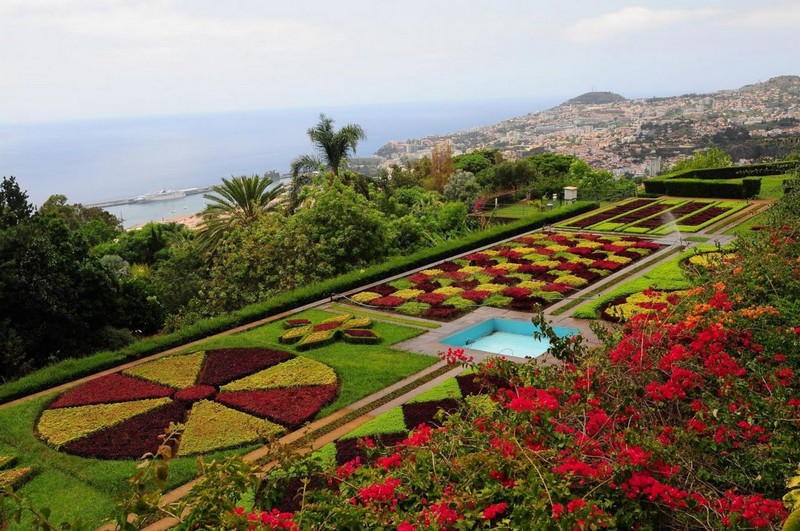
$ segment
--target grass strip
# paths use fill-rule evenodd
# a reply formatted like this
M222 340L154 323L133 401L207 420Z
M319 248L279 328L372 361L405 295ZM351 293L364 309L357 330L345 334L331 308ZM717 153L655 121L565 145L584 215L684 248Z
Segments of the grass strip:
M762 223L766 213L769 209L771 205L765 205L760 207L736 216L717 227L717 231L725 230L724 235L740 236L742 232L748 231L751 227Z
M616 281L609 284L605 284L597 287L589 292L584 296L572 300L568 303L549 313L555 317L560 315L580 304L582 304L588 299L610 288L618 283ZM628 275L633 275L681 251L679 248L673 248L665 254L647 261L630 270L627 271Z

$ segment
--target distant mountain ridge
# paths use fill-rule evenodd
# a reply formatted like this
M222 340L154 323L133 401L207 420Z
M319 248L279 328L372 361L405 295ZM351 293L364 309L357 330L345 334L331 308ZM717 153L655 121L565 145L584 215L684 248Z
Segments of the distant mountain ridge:
M585 93L566 101L561 105L580 104L605 104L626 101L628 99L616 93L605 91L594 91Z

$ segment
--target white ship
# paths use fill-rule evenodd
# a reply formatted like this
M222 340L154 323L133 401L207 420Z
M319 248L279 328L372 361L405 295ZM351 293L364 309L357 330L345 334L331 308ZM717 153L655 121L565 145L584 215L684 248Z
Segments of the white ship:
M136 202L147 202L167 200L177 199L185 197L186 193L181 190L171 190L163 189L158 191L145 194L136 198Z

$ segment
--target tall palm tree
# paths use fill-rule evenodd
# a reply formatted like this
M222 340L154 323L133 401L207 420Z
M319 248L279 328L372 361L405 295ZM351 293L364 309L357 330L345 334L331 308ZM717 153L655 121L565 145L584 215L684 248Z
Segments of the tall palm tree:
M358 124L348 124L335 132L332 119L320 113L320 120L318 124L307 131L308 135L315 146L321 158L308 155L299 156L291 164L291 171L293 178L297 178L301 173L313 172L323 168L329 169L332 173L331 179L339 174L339 170L343 160L351 151L355 153L358 142L367 138L363 129Z
M279 208L281 204L280 199L284 191L283 184L270 189L272 182L267 176L262 177L255 175L251 177L243 176L222 179L223 183L212 187L212 193L204 194L204 198L210 201L201 215L203 219L198 237L201 244L204 248L210 251L216 247L226 233L236 228L249 225L256 221L262 213Z

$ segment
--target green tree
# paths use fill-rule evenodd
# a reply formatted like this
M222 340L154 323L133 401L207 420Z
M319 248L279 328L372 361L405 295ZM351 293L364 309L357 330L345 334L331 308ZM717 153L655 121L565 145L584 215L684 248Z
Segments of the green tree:
M501 163L480 174L479 181L486 191L502 191L526 187L538 178L538 173L535 167L526 159L522 159L515 161L509 161Z
M273 213L263 216L251 225L237 229L222 243L211 268L209 279L202 290L206 294L207 308L212 311L228 311L282 292L325 279L384 258L392 246L384 216L363 197L351 188L337 180L332 184L324 184L312 191L309 198L292 217L283 217Z
M713 168L732 166L732 159L728 154L718 148L714 147L696 153L691 157L679 160L668 170L672 172Z
M0 334L7 342L0 346L0 377L16 376L31 368L40 367L53 360L85 355L104 345L103 330L117 323L118 286L111 272L89 253L85 240L77 233L73 232L59 219L47 216L34 216L30 221L7 228L0 233L0 324L4 330Z
M80 204L69 204L66 196L62 194L56 194L49 197L38 210L39 214L57 217L64 221L70 229L80 231L88 240L92 246L112 240L122 232L121 221L114 215L98 207L85 207Z
M453 165L456 170L461 170L475 174L479 173L498 163L501 156L497 150L479 150L471 153L459 155L453 157Z
M30 218L34 210L33 206L29 203L27 194L21 190L14 176L4 177L0 186L0 228L13 226Z
M223 184L212 186L212 192L203 196L210 202L202 213L203 222L200 227L198 237L201 244L206 250L213 250L218 244L225 234L238 227L242 227L252 224L265 212L277 209L280 205L280 198L284 191L282 184L270 189L272 182L267 176L262 177L255 175L251 177L241 176L228 179L223 178Z
M301 173L307 173L317 171L321 168L325 168L331 171L331 182L334 176L338 176L342 163L351 151L355 154L358 142L366 139L366 135L363 129L358 124L349 124L336 131L333 126L334 121L320 113L320 120L318 124L307 131L308 135L318 152L318 156L302 155L292 161L291 166L291 171L293 178L297 178Z
M467 205L468 209L472 210L476 201L481 196L481 191L480 186L474 174L470 172L461 170L457 170L450 178L444 187L443 196L446 201L458 201Z

